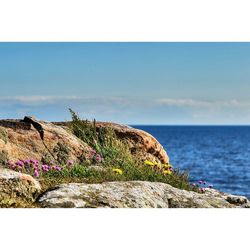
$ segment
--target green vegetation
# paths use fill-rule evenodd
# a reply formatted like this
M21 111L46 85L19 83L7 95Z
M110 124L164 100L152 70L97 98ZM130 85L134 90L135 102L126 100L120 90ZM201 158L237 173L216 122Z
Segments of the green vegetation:
M70 124L70 128L77 137L92 147L95 155L91 160L89 158L82 162L81 165L76 165L64 168L62 171L54 173L46 173L46 178L43 179L42 183L51 185L55 181L60 183L71 182L101 183L107 181L132 181L136 180L167 183L177 188L189 190L198 191L198 188L190 184L188 178L188 174L185 172L181 172L177 169L172 170L170 173L169 169L166 174L160 169L165 167L157 164L152 166L134 157L131 153L127 143L118 139L113 129L109 127L97 128L95 120L92 122L85 120L81 120L74 111L70 110L72 117L72 121ZM102 171L95 169L89 168L89 165L93 164L95 163L101 166ZM97 161L95 156L99 156Z
M100 183L110 181L134 181L138 180L143 181L160 182L169 184L176 188L196 191L199 192L199 188L190 184L188 178L188 174L175 169L169 164L161 164L143 160L136 157L131 153L129 146L126 141L119 139L111 127L97 127L95 121L91 122L86 120L82 121L74 111L70 110L72 117L72 122L68 125L76 136L93 148L88 152L84 152L80 162L74 162L68 159L68 150L61 143L56 150L56 154L58 162L48 163L49 158L47 155L42 162L32 159L15 162L8 161L9 168L21 172L27 173L32 175L39 180L44 191L57 185L63 183L83 182L88 183Z

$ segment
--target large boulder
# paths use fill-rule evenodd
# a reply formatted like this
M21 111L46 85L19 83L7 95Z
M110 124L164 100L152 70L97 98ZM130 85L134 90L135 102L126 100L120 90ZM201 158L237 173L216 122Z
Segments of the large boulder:
M48 191L41 196L38 201L42 207L55 208L63 207L64 208L99 208L103 207L110 208L222 208L245 207L249 207L249 201L244 197L234 197L234 200L228 198L229 195L220 193L216 191L212 191L206 190L204 194L177 189L167 184L154 182L132 181L126 182L108 182L100 184L92 184L78 183L64 184L57 187L53 191Z
M35 200L41 191L41 187L38 181L33 178L32 176L25 174L24 174L7 169L0 166L0 206L5 205L10 202L15 202L16 200L20 200L20 199L32 202L35 201Z
M22 120L0 120L0 163L4 163L7 159L12 160L21 160L33 158L39 160L43 159L47 160L63 162L67 161L68 159L76 161L84 159L84 156L91 150L90 146L83 142L73 135L69 128L69 122L54 122L54 123L39 121L31 117L26 117ZM153 136L146 132L128 126L105 122L96 122L97 129L104 127L112 127L120 140L125 140L128 144L132 153L138 157L139 159L165 163L169 163L169 158L163 147Z
M24 120L0 120L0 163L5 161L6 159L11 160L20 160L31 159L51 161L66 162L68 159L77 161L85 154L91 150L91 149L88 145L84 143L71 133L69 129L61 127L51 123L36 120L35 118L25 117Z
M142 130L136 129L129 126L114 123L102 122L97 122L97 128L100 127L104 127L109 126L113 128L116 134L120 139L125 140L127 141L130 147L132 153L139 156L141 159L155 161L160 162L164 164L169 162L169 158L166 152L161 144L150 134Z

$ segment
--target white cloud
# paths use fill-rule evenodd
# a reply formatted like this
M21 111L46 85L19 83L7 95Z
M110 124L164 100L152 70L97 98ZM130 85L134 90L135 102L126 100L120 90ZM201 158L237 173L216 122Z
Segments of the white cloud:
M240 101L236 99L230 100L217 100L215 101L179 98L168 98L154 99L142 98L120 97L92 97L70 96L2 96L0 99L0 105L8 105L17 104L30 106L37 105L65 104L75 103L94 105L109 105L134 106L169 106L173 106L187 108L212 109L210 108L250 108L250 101Z
M161 99L157 100L157 103L161 105L174 106L182 107L205 108L226 108L224 107L233 108L250 108L250 102L248 101L240 101L235 99L231 100L219 101L221 100L211 101L202 100L188 99L174 99L164 98L166 99Z
M0 98L0 107L2 112L1 117L9 118L12 117L21 117L28 114L47 119L56 120L63 120L67 114L69 107L78 112L81 117L86 117L89 119L95 118L103 120L107 120L124 121L128 123L167 124L219 124L229 124L233 123L244 124L248 124L250 120L250 101L242 100L203 100L179 98L164 98L156 99L152 98L116 97L100 97L60 96L6 96Z

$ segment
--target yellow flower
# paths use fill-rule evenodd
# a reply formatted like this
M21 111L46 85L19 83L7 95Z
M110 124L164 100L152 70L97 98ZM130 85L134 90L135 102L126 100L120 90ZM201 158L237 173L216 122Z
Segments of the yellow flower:
M156 166L159 164L155 163L151 162L152 161L145 160L144 163L146 165L151 166L154 167L152 166Z
M113 171L113 172L118 175L122 175L123 173L123 171L122 170L118 168L115 168L111 170Z
M169 163L165 164L163 166L164 171L165 170L171 170L171 169L173 166Z
M171 167L173 166L169 163L165 163L167 164L163 164L163 167Z
M171 175L173 173L169 170L164 170L163 173L167 175Z

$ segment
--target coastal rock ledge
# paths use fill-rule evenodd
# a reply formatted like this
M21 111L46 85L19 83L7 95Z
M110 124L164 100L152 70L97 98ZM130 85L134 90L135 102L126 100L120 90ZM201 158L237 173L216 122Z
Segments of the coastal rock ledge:
M246 197L240 196L235 196L228 194L222 193L212 189L206 189L204 194L178 189L167 184L154 182L132 181L126 182L108 182L100 184L93 184L77 183L63 184L50 191L45 192L38 200L41 206L45 208L239 208L243 207L248 208L250 207L250 202Z
M46 122L38 120L33 117L24 117L24 120L15 120L11 119L5 120L0 120L0 163L4 163L7 159L11 160L28 159L34 158L40 161L44 159L54 161L55 159L60 162L66 161L69 159L73 160L77 162L81 160L84 155L91 150L90 146L83 142L75 136L69 128L70 122ZM143 160L149 160L162 163L164 164L169 162L169 157L161 144L150 134L144 131L127 126L113 123L103 122L96 122L97 130L103 127L109 127L113 128L119 139L126 141L130 147L131 153Z

